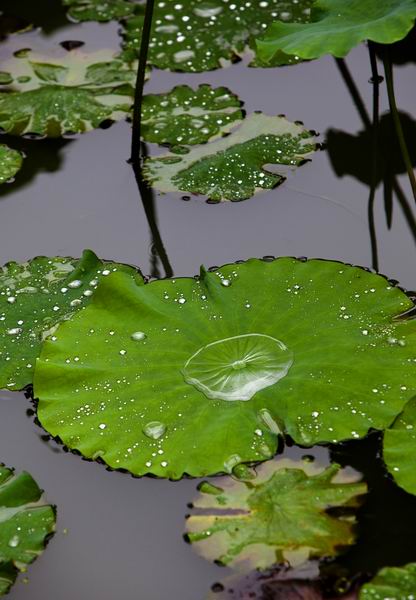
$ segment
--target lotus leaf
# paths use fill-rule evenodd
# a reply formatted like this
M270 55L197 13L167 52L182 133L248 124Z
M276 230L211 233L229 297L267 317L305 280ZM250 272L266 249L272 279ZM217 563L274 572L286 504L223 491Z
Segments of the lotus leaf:
M179 145L185 144L190 145L204 143L213 138L224 134L243 119L240 100L225 87L213 88L208 85L201 85L195 90L186 85L174 87L168 94L151 94L144 96L142 108L142 135L146 141L162 144Z
M316 59L328 53L340 58L346 56L352 48L364 41L369 40L384 44L390 44L404 38L413 26L416 16L416 0L348 0L316 0L312 8L311 21L307 23L286 23L276 19L261 38L257 40L257 51L260 60L266 63L272 62L276 53L284 53L296 55L304 59Z
M191 149L188 153L180 156L169 154L146 160L143 171L145 177L158 191L171 192L177 191L203 194L216 201L235 200L243 200L249 198L260 190L271 189L282 183L289 168L298 166L312 155L316 147L313 135L301 125L290 122L285 117L269 116L260 113L254 113L244 120L240 126L228 136L210 144ZM272 172L263 167L267 164L277 165Z
M70 7L68 13L71 18L75 21L96 21L103 22L121 19L132 15L134 10L134 4L126 0L63 0L63 4Z
M63 57L55 59L50 56L43 56L32 52L24 53L4 62L3 67L13 75L13 83L0 88L0 127L10 134L19 135L29 133L51 137L58 137L66 133L81 133L99 127L105 120L119 120L125 118L130 110L133 101L134 69L125 62L115 58L112 51L106 50L86 54L73 49Z
M21 389L31 383L36 359L39 354L43 338L54 330L60 321L70 318L71 314L87 305L101 278L116 270L125 270L131 273L137 281L141 283L141 276L131 267L114 263L104 263L90 251L85 251L81 259L37 257L26 263L11 262L0 268L0 388L6 387L13 390Z
M407 295L382 277L358 268L331 261L281 258L271 261L253 259L209 271L202 269L200 277L158 280L139 286L129 274L116 273L102 280L89 306L60 325L53 338L46 339L35 370L34 394L38 399L38 419L48 432L88 458L99 457L112 468L123 468L136 475L150 474L178 479L185 473L196 477L231 471L238 463L261 461L275 455L278 433L283 430L302 446L365 436L369 429L386 429L415 393L416 380L408 361L416 351L416 321L397 317L414 305Z
M227 61L235 61L244 54L247 49L254 46L253 38L260 35L273 20L279 17L290 22L301 22L308 21L313 0L253 0L248 3L230 3L226 0L194 0L191 9L187 3L179 3L175 0L168 0L155 3L152 35L149 48L149 63L159 68L175 71L200 72L219 68ZM144 6L137 6L136 15L125 22L124 39L125 56L130 59L137 56L137 51L140 46L144 17ZM281 55L275 57L273 65L297 62L298 58Z
M416 563L411 563L403 567L387 567L382 569L371 582L363 586L359 596L359 600L413 600L416 588Z
M22 154L18 151L11 148L4 144L0 144L0 184L4 183L12 179L20 169L22 165L23 159Z
M393 476L399 486L403 488L409 493L416 494L416 475L415 471L416 449L416 400L412 399L406 406L403 412L398 418L390 429L386 430L384 435L383 450L383 454L385 462L389 471ZM414 368L413 359L411 368Z
M0 595L6 594L15 581L18 571L22 571L40 555L44 549L46 541L53 533L55 529L55 509L44 502L42 491L30 475L24 472L18 475L14 474L12 470L0 465Z
M227 478L200 485L201 494L193 504L194 510L187 522L187 538L203 556L225 565L237 566L242 563L244 567L263 568L288 560L291 564L315 557L335 556L338 547L348 545L354 542L353 521L349 510L343 518L330 516L326 511L331 508L351 508L357 504L357 497L366 493L366 485L362 483L337 483L334 478L341 474L339 465L332 465L325 470L308 467L286 460L263 464L256 478L248 483Z

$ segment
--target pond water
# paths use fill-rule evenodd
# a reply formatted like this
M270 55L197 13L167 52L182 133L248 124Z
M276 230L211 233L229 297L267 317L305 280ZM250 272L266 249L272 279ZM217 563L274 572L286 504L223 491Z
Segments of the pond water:
M182 539L187 504L195 496L197 481L188 479L175 483L148 478L136 479L66 453L53 441L45 443L42 431L26 413L31 406L23 394L2 392L0 406L0 458L6 464L31 473L58 508L58 531L48 550L29 571L27 584L21 578L10 594L16 600L89 598L135 600L203 600L214 582L224 578L229 571L201 559ZM160 234L175 276L194 275L202 263L207 267L263 255L320 257L373 267L367 211L369 188L361 181L370 165L370 156L354 157L341 134L332 133L330 151L320 151L278 188L241 203L209 204L196 196L185 202L180 195L155 195L154 207ZM130 150L130 125L121 121L110 128L59 141L20 141L29 158L14 184L0 187L0 263L43 255L79 256L84 248L92 248L100 257L138 265L145 274L164 276L164 269L157 257L133 171L127 162ZM291 120L300 120L324 136L329 129L355 136L365 128L334 59L327 57L312 63L270 70L246 68L247 60L214 72L191 75L154 71L145 91L162 92L179 83L225 85L244 100L246 112L261 110L268 114L284 114ZM407 519L416 510L416 501L384 479L380 469L372 461L378 452L375 436L361 445L351 443L338 450L337 459L366 470L373 492L362 522L367 541L351 551L345 561L353 571L416 560L414 529ZM379 271L410 289L416 286L415 263L416 216L406 175L397 179L403 191L402 203L393 200L391 226L387 222L382 186L377 189L374 218L377 235ZM58 43L67 40L85 40L85 48L118 47L117 24L65 24L53 10L49 13L49 29L39 45L45 50L53 46L63 52ZM349 55L347 63L370 114L372 95L367 48L360 46ZM401 110L413 114L415 93L415 64L411 62L395 67L397 101ZM2 43L1 56L6 56L36 39L32 33ZM338 176L332 167L330 153L334 163L345 165L345 176ZM381 114L387 110L387 96L382 85ZM318 449L316 454L325 464L328 450ZM288 455L302 456L303 450L288 448ZM394 522L385 518L393 510L400 514Z

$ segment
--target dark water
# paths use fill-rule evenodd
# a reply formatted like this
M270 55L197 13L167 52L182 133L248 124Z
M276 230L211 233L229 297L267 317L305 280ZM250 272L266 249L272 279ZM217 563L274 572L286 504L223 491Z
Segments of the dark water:
M104 467L65 453L54 443L41 441L42 432L26 414L29 404L23 394L2 393L0 405L0 457L6 464L29 471L47 492L47 498L58 506L58 531L45 554L30 568L28 585L19 582L10 595L16 600L96 599L105 600L204 600L212 583L229 572L201 559L182 540L186 504L193 499L197 482L190 480L174 483L107 472ZM357 156L344 136L332 134L330 151L317 152L312 162L299 169L281 187L244 202L210 205L195 197L186 203L179 197L157 196L155 205L160 232L175 275L194 275L202 263L208 266L263 255L292 255L336 259L369 267L373 266L367 216L368 186L364 184L370 165L370 155ZM14 184L0 189L0 261L23 260L40 254L79 256L85 247L92 248L100 257L139 265L146 274L155 270L151 236L133 174L127 162L130 148L130 127L120 122L107 131L98 130L70 141L22 141L29 158ZM277 70L250 70L242 63L210 73L191 75L154 72L146 91L166 91L177 83L227 85L245 101L246 111L261 110L269 114L285 114L290 120L302 120L306 126L324 134L330 128L355 136L364 126L333 58L326 58L315 62ZM371 569L416 558L412 543L415 534L405 524L416 508L415 502L384 479L379 467L375 469L376 442L370 441L358 452L374 492L362 520L366 542L344 559L351 569ZM390 230L387 223L382 187L377 190L374 218L377 232L379 270L408 288L416 287L415 212L406 176L397 178L404 193L401 204L394 198ZM62 26L62 13L50 9L48 36L41 41L44 51L66 39L86 40L86 50L117 45L117 25ZM372 96L367 49L360 46L348 58L348 65L369 112ZM396 67L397 100L402 111L414 112L416 70L413 62ZM402 527L387 526L386 517L390 506L402 516ZM337 176L331 165L330 155L357 176ZM4 55L33 39L27 35L2 46ZM350 463L355 461L348 445L337 452L336 459ZM380 97L382 113L388 108L384 86ZM396 149L390 146L389 164L397 163ZM326 461L326 449L318 453ZM41 22L40 14L31 15Z

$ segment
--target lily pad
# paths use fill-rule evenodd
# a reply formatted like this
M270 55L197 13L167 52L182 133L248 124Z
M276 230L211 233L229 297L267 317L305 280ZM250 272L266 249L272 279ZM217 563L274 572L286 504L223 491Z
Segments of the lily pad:
M316 59L328 53L340 58L346 56L352 48L364 41L369 40L384 44L390 44L404 38L413 26L416 18L416 0L348 0L317 0L312 6L311 22L305 24L299 23L286 23L276 19L261 38L257 40L257 52L260 60L266 63L273 62L275 55L282 52L299 56L304 59Z
M175 0L167 0L155 3L152 34L149 49L149 63L159 68L174 71L199 72L216 69L222 66L228 61L235 62L254 44L253 39L261 34L270 23L279 16L289 22L301 22L308 21L313 0L253 0L248 3L230 3L225 0L194 0L191 7L186 3L179 3ZM123 34L125 55L129 59L136 57L140 44L144 18L144 6L137 6L135 16L126 20ZM273 66L299 61L294 57L288 57L281 54L275 58Z
M0 184L7 182L13 178L20 169L22 165L23 159L23 155L19 151L12 149L4 144L0 144Z
M0 127L8 133L19 135L29 133L51 137L58 137L67 133L82 133L98 127L107 120L117 121L124 118L128 115L133 101L135 72L131 66L115 57L112 51L104 50L86 54L78 50L72 50L62 57L56 59L31 52L20 54L3 63L2 68L13 76L13 83L0 87Z
M287 561L295 566L310 558L334 556L340 547L352 544L355 538L351 510L357 503L358 497L366 493L367 489L365 483L349 482L335 482L335 477L341 476L340 467L334 464L324 470L284 459L262 465L256 478L248 482L236 481L230 478L203 483L199 486L201 494L193 504L194 510L187 522L187 538L204 557L228 566L241 566L253 568L264 568ZM338 510L338 517L330 516L327 512L329 508ZM345 509L345 515L340 514L341 509Z
M403 567L387 567L381 570L371 582L364 585L359 595L359 600L411 600L414 596L416 588L416 563L411 563Z
M298 166L312 155L316 148L314 135L299 124L293 123L282 117L254 113L245 119L240 126L228 136L215 142L192 149L186 154L179 156L172 154L160 156L146 160L143 171L144 176L154 188L162 192L188 192L203 194L216 201L235 200L243 200L249 198L259 191L273 188L282 183L289 168ZM268 164L274 164L273 172L263 167Z
M16 476L12 470L0 465L0 595L6 594L14 582L19 571L23 571L43 552L46 542L55 530L55 509L44 501L41 490L31 476L26 471Z
M406 406L402 414L400 415L391 428L385 431L383 445L383 456L387 467L389 471L393 476L398 485L410 493L416 495L416 474L415 470L416 450L416 400L412 399ZM414 363L410 367L414 369Z
M45 336L52 333L60 321L68 319L75 312L85 307L91 299L99 281L112 272L118 270L128 271L139 284L143 278L131 267L114 263L105 263L98 259L93 252L86 250L81 259L54 257L38 257L24 263L10 262L0 269L0 388L18 390L31 383L36 360L40 352L41 345Z
M63 4L70 7L67 14L75 21L92 21L105 22L113 20L119 20L132 15L134 11L134 4L126 0L63 0Z
M282 258L271 261L253 259L207 272L203 268L199 278L164 279L139 286L129 274L115 273L102 281L88 307L60 325L54 337L46 340L35 370L34 395L39 398L38 417L45 430L88 458L101 457L111 468L124 468L136 475L150 474L178 479L185 473L197 477L232 471L238 463L261 461L275 455L279 431L284 431L302 446L366 436L369 429L386 429L415 393L416 381L408 360L414 358L416 349L416 321L397 318L414 305L407 295L384 278L359 268L329 261Z
M224 87L213 88L209 85L201 85L195 90L185 84L174 88L168 93L144 95L142 109L142 136L147 141L161 144L180 145L184 144L189 145L205 143L211 139L225 134L243 118L240 99Z

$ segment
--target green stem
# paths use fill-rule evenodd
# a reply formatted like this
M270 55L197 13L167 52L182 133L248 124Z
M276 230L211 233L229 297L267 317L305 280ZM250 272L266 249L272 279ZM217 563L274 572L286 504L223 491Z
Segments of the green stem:
M387 89L391 113L392 115L403 159L408 175L413 194L416 202L416 179L403 131L397 107L394 88L393 73L390 51L389 47L384 46L384 51L383 58Z
M154 5L154 0L147 0L140 48L139 61L136 81L134 107L133 111L131 157L131 163L136 164L140 163L141 145L141 127L142 109L143 93L149 44L151 31Z

